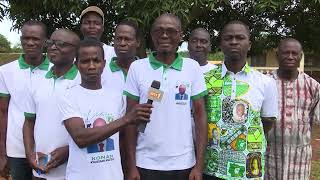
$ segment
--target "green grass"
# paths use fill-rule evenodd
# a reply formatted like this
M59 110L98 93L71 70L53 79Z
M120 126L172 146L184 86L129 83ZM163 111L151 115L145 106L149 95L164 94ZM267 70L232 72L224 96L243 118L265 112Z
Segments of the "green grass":
M9 53L11 54L7 53L9 54L4 53L3 55L1 52L0 57L0 65L2 65L12 61L18 59L19 55L20 54L13 54Z
M319 159L315 160L316 159L313 159L311 167L311 177L315 180L320 180L320 163ZM320 157L320 148L317 147L319 146L314 146L312 147L317 149L316 150L313 155L314 156Z

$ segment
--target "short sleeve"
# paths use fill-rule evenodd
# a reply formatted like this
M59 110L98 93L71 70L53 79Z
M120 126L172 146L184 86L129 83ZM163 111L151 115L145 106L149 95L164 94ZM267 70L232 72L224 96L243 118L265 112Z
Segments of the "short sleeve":
M1 67L0 70L0 97L9 97L10 95L9 91L6 84L5 77L4 78L5 73L3 67Z
M33 95L33 91L31 87L32 86L28 86L26 89L24 101L24 116L27 118L35 118L36 116L36 105Z
M264 91L264 98L261 109L261 117L273 117L277 118L278 116L278 93L276 84L275 80L270 78L271 77L267 77L267 78L265 81L266 83Z
M194 100L204 96L207 95L207 91L205 83L204 76L200 67L197 63L195 63L194 67L193 77L194 77L192 82L191 93L191 99Z
M64 121L74 117L81 117L81 115L79 107L76 103L74 96L72 96L72 89L67 89L64 94L60 94L58 97L58 107L60 112L62 116L61 120L63 124Z
M137 76L138 74L136 73L138 66L134 66L137 64L133 63L129 69L125 85L124 91L124 95L125 95L130 98L134 100L139 101L139 93L138 80L137 82L138 77Z

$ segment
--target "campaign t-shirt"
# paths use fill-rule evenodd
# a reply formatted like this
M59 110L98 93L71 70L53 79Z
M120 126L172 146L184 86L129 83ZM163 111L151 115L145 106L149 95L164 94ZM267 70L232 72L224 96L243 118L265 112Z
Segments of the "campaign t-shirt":
M84 148L80 148L69 135L69 158L67 166L66 175L66 180L103 180L101 179L123 180L123 176L119 148L119 133L115 133L115 134L98 143L90 145ZM122 116L124 111L123 103L124 104L122 95L109 87L105 87L97 90L91 90L84 88L80 85L77 85L67 90L63 96L61 96L59 108L63 115L62 121L66 121L73 117L81 117L86 128L93 128L106 125Z

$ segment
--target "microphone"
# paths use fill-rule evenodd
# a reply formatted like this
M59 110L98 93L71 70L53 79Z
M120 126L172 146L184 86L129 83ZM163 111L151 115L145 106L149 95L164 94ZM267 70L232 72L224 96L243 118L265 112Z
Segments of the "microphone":
M151 85L151 86L148 91L148 97L147 104L151 104L154 102L152 101L156 101L160 102L162 98L163 94L163 92L159 90L160 88L160 82L155 80L154 80ZM140 123L137 128L138 132L144 133L147 123L148 122L142 122L144 123Z

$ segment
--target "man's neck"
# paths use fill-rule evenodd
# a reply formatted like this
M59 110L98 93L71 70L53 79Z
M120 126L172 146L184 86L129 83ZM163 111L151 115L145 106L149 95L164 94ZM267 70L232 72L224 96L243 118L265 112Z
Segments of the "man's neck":
M158 60L163 63L169 65L171 65L174 61L176 58L176 53L157 53L156 56L157 60Z
M245 65L246 64L246 60L244 59L242 60L225 60L224 63L226 66L229 72L230 71L234 73L240 72Z
M101 78L96 81L84 81L83 78L80 85L85 88L88 89L93 90L97 90L102 88L101 79Z
M290 69L283 69L279 67L278 71L277 69L277 74L280 79L289 81L294 80L296 79L299 73L300 72L296 69L288 70Z
M74 63L70 63L68 64L58 65L54 65L53 67L53 71L56 76L59 77L65 74L69 71L73 64Z
M131 64L134 60L134 57L126 58L120 58L118 57L116 61L116 63L119 67L123 69L124 69L127 73Z
M30 56L26 54L25 55L25 61L26 63L35 67L39 66L43 61L44 59L43 55L41 54L37 56L33 57L34 56Z

